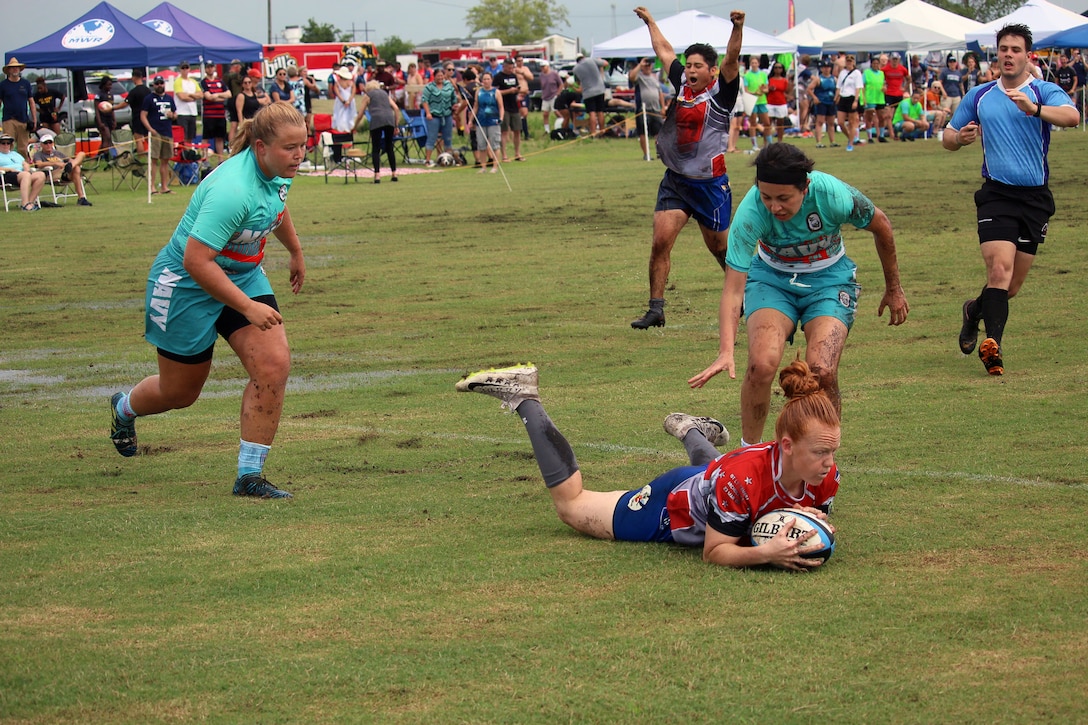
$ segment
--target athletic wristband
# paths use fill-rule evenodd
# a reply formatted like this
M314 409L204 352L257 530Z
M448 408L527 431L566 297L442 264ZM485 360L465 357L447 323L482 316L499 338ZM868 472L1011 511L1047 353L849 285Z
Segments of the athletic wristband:
M1043 106L1040 102L1038 105L1037 103L1037 108L1034 114L1033 113L1034 117L1041 117L1041 113Z

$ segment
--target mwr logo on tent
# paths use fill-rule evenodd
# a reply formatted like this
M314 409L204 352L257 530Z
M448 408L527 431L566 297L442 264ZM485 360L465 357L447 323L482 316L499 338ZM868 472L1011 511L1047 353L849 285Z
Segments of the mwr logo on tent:
M150 19L143 22L144 25L153 30L165 36L172 37L173 35L173 27L171 23L166 20L160 19Z
M107 43L114 37L115 31L114 25L110 21L101 19L91 19L74 26L63 36L61 43L64 48L71 49L86 49L96 47Z

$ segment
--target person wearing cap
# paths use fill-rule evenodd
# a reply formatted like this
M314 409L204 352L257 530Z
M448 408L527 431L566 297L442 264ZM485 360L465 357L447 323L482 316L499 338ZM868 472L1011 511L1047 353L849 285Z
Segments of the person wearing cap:
M897 138L892 117L902 101L910 94L911 80L909 70L901 61L900 53L894 52L887 57L887 64L882 63L882 68L886 82L885 99L887 106L893 113L886 114L888 123L892 125L891 132L893 138Z
M85 152L78 152L75 157L70 158L56 147L54 131L42 128L38 133L40 148L34 155L32 159L33 166L52 175L55 181L71 182L75 188L78 198L77 204L81 206L93 206L86 196L81 171L81 166L86 157Z
M946 61L946 67L940 71L938 78L944 91L941 103L941 109L945 111L947 116L953 116L961 101L963 96L962 80L963 74L960 68L958 59L953 54L948 54Z
M893 229L887 216L864 194L829 174L815 171L814 164L797 145L776 143L764 148L755 158L755 183L738 206L730 232L719 318L720 338L718 356L710 366L687 381L692 388L700 388L721 371L736 378L735 348L741 314L746 315L747 359L740 395L742 435L741 448L761 442L771 402L771 389L786 348L800 326L805 338L805 362L818 376L820 386L841 416L842 404L837 372L848 335L855 320L861 288L857 281L857 265L847 256L841 228L848 225L871 232L886 284L877 311L879 317L888 309L890 326L905 323L910 309L901 285Z
M182 61L179 65L179 74L173 81L173 95L176 108L176 124L182 128L185 143L191 144L196 134L197 106L197 101L202 98L199 83L195 78L190 77L190 62Z
M488 55L486 64L483 67L483 71L491 74L493 79L502 69L502 64L495 55Z
M695 43L684 49L685 63L681 64L676 52L648 10L640 6L633 11L647 26L653 50L666 71L676 93L656 141L657 154L667 169L659 185L653 217L652 241L648 269L650 298L648 311L629 324L635 329L665 326L664 294L671 266L670 254L679 234L693 216L696 220L706 247L724 271L732 203L726 164L726 150L729 144L730 116L740 93L739 57L742 41L745 12L735 10L730 13L732 31L719 67L717 50L711 44Z
M12 56L3 67L4 78L0 83L0 104L2 104L2 131L12 136L17 149L25 150L30 141L30 133L37 127L38 111L34 98L34 91L30 83L20 75L26 66Z
M1022 24L1005 25L996 35L998 79L971 89L944 129L941 145L952 152L978 141L985 128L981 171L985 182L974 194L979 245L986 272L986 283L979 296L963 303L958 348L961 353L968 356L977 346L980 321L985 323L986 338L978 348L979 357L988 375L1003 375L1003 335L1009 314L1009 301L1019 292L1045 238L1056 206L1049 185L1049 155L1052 126L1073 127L1080 123L1080 113L1059 85L1034 79L1029 69L1032 35L1030 28Z
M228 134L228 107L232 96L223 79L219 78L216 64L209 60L205 65L204 75L200 82L203 115L202 136L203 142L210 145L211 151L218 157L222 158Z
M7 185L20 187L20 209L31 213L39 208L38 197L46 181L45 172L34 169L28 161L14 148L15 140L14 136L6 132L0 132L0 171Z
M520 152L521 144L521 129L518 98L521 86L520 80L514 71L514 61L510 58L505 58L502 64L502 71L493 78L493 84L496 89L503 104L504 110L500 125L501 131L501 156L503 162L509 162L508 149L512 140L516 161L525 161Z
M226 103L227 115L230 125L228 138L233 138L241 118L238 114L236 100L243 90L243 82L246 75L241 60L236 58L230 62L228 71L223 78L223 83L230 92L231 96Z
M129 458L139 452L135 423L137 418L190 407L198 400L211 371L217 338L222 337L241 362L246 380L240 410L240 439L233 495L257 498L291 498L291 494L271 484L262 472L280 422L292 358L282 315L263 263L268 241L279 241L290 257L276 265L286 269L292 293L301 292L306 272L302 246L285 200L305 155L307 133L302 115L290 104L278 103L261 108L253 119L244 120L232 141L232 155L196 187L176 228L149 268L145 290L144 338L157 351L157 373L144 378L127 393L119 391L110 397L110 439L119 454Z
M540 76L541 106L543 121L543 129L546 135L550 133L550 117L555 108L555 101L563 86L563 80L557 72L552 69L550 63L546 61L542 63Z
M844 61L844 69L839 73L835 100L839 125L845 132L847 137L845 150L851 153L854 149L854 144L862 142L858 139L859 129L859 113L860 99L863 95L864 79L861 71L856 68L856 59L854 55L846 55Z
M157 168L159 177L159 185L152 193L170 194L170 161L174 154L174 144L172 130L172 122L177 116L174 98L166 93L164 77L157 75L152 82L152 92L144 100L140 114L141 121L149 131L149 153L153 168L149 182L154 186Z
M816 148L826 148L823 138L823 132L826 128L828 143L832 148L840 146L835 141L835 133L837 112L835 102L837 82L832 73L834 64L828 59L821 59L818 64L819 75L813 77L809 84L807 91L812 102L812 113L815 119L815 128Z

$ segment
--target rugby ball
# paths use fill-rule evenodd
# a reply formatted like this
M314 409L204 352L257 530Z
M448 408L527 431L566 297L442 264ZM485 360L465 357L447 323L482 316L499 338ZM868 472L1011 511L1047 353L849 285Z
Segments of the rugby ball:
M753 524L750 536L753 545L758 546L774 537L786 525L786 521L792 518L794 521L787 535L791 539L799 538L814 529L817 533L806 541L801 553L803 558L826 560L830 558L835 548L835 535L826 522L809 513L799 509L786 508L772 511L758 518Z
M105 113L111 112L113 109L113 104L108 101L103 101L98 104L99 110Z
M456 161L453 155L448 152L444 152L438 155L437 160L438 165L444 167L451 167L455 165Z

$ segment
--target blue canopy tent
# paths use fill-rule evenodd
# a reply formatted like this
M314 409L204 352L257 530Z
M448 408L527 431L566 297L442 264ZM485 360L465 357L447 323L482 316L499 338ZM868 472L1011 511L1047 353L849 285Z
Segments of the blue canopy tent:
M1033 46L1039 48L1081 48L1088 47L1088 24L1069 28L1036 40L1033 42Z
M183 59L199 60L202 50L198 45L163 35L154 31L104 1L73 22L67 24L55 33L27 46L9 51L8 56L15 56L29 67L46 68L65 68L71 70L170 65L174 65Z
M263 48L261 44L246 39L223 30L183 11L168 2L163 2L139 18L139 22L165 36L191 43L203 47L203 60L224 63L236 58L246 62L261 60Z

